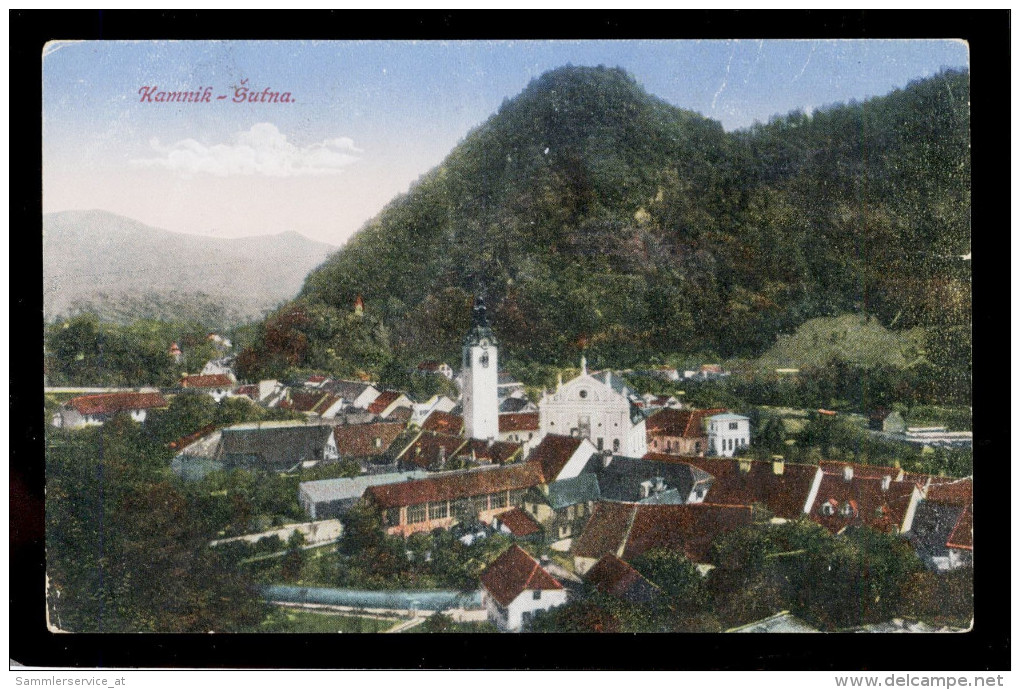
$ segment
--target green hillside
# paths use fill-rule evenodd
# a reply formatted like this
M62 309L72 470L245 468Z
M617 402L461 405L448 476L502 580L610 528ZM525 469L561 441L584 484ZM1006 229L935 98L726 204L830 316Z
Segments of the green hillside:
M550 366L574 362L583 350L594 366L623 366L681 353L712 351L723 357L756 357L809 319L846 313L870 314L892 329L932 326L926 348L934 365L969 375L970 274L968 261L970 188L968 74L947 72L868 102L833 106L809 116L799 111L737 133L726 133L718 123L654 98L621 69L566 67L544 74L466 137L441 164L395 200L307 279L299 299L268 319L244 361L249 374L268 373L289 365L373 370L386 357L459 359L459 340L468 324L471 295L484 288L507 358ZM358 294L364 297L369 325L352 330L341 326ZM350 338L362 343L350 357L325 354L350 350Z

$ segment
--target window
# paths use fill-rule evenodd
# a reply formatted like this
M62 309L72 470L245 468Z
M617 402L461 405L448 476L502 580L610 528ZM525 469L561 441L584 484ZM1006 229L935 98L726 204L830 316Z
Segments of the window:
M614 439L613 442L613 451L617 453L620 449L620 440L618 439Z
M579 391L579 397L582 399L586 399L588 394L587 390L583 389Z
M509 498L510 504L513 506L519 506L523 504L524 498L526 491L525 489L516 489L510 491Z
M378 437L374 438L374 447L377 448L381 448L382 443L382 439Z
M569 536L571 532L569 525L562 525L558 527L559 538L565 538Z
M411 524L423 522L426 520L426 503L409 506L407 509L407 522Z
M738 429L738 422L730 422L728 427L730 430L734 430Z
M534 590L533 593L533 600L540 600L541 598L541 590Z
M400 508L387 508L383 514L383 522L385 527L391 527L399 525L400 521Z
M449 508L446 501L429 502L429 519L434 520L448 517L449 513Z
M834 509L831 503L826 503L821 506L821 512L823 515L830 516L834 514Z
M598 437L597 440L597 449L601 451L603 448L604 443L604 439L602 437Z
M507 494L503 492L491 494L491 508L493 509L507 507L508 502L507 499Z
M483 494L475 497L471 500L474 504L474 511L477 515L477 513L485 511L489 509L488 496Z
M452 503L452 508L454 516L462 520L471 516L472 510L472 504L471 499L460 499Z
M567 519L569 520L573 520L575 516L575 512L574 507L573 505L567 507Z
M488 367L489 363L489 357L487 352L483 352L479 360L480 364L484 368Z

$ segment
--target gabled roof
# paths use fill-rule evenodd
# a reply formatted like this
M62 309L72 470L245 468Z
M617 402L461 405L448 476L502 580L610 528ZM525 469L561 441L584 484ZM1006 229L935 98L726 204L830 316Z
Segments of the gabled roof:
M408 445L396 458L424 469L439 466L452 459L456 456L462 447L466 445L467 440L461 437L423 432Z
M829 474L842 476L847 467L851 468L855 477L868 478L881 478L888 475L893 479L899 479L906 480L906 474L901 478L902 471L899 467L852 463L829 460L820 460L819 465L825 474ZM923 481L914 483L923 484Z
M363 382L340 380L331 380L324 384L323 388L339 396L349 403L352 403L369 388L371 388L372 384Z
M719 421L749 421L748 417L741 415L726 412L712 415L707 418L709 419Z
M776 517L792 519L804 514L804 508L810 496L812 487L818 473L818 466L809 464L783 463L781 475L776 473L778 468L773 462L726 458L685 457L680 459L709 473L714 479L706 500L712 503L736 505L764 504ZM649 454L644 457L664 460L672 456Z
M178 439L168 444L169 448L180 451L216 430L216 424L210 424L203 427L197 431L191 434Z
M696 485L702 484L707 490L712 481L712 476L699 468L683 462L657 462L653 460L633 458L622 456L614 456L608 466L597 470L599 488L602 500L629 502L674 503L685 503ZM643 496L642 484L650 481L654 483L656 479L661 479L665 488L661 490L654 496Z
M238 396L246 396L253 400L257 401L259 397L259 386L255 384L248 384L239 386L234 390L234 394Z
M678 505L622 504L599 503L580 536L574 543L572 550L575 556L600 559L607 554L615 554L626 560L630 560L656 547L680 551L696 563L706 562L711 544L724 533L751 523L751 507L718 505L706 503Z
M552 510L559 510L577 504L600 500L599 484L596 475L591 473L582 473L574 477L549 483L547 487L548 493L545 498Z
M329 400L335 401L339 398L320 390L313 391L301 390L292 390L290 394L290 400L288 404L280 406L298 412L309 413L318 410L327 409L332 403L323 408L321 404Z
M540 564L525 551L515 544L502 554L485 569L480 577L482 585L497 602L504 606L508 606L526 590L560 590L564 587L546 571L542 568Z
M890 481L888 490L882 488L884 478L859 477L854 475L848 483L841 475L823 474L816 500L810 511L810 518L834 533L854 524L865 524L879 531L888 532L899 528L903 523L914 492L919 489L915 483L906 481ZM820 507L826 503L834 506L833 515L823 514ZM844 515L843 510L849 504L850 514Z
M529 455L528 461L538 464L546 480L551 482L560 473L580 446L584 439L548 433Z
M496 516L499 522L507 528L515 537L524 537L533 535L541 531L541 525L531 516L527 512L515 507Z
M513 461L518 458L523 448L522 444L507 442L489 442L479 439L469 439L466 444L457 451L458 456L471 456L475 459L502 465Z
M384 454L404 430L404 426L399 423L380 422L376 423L337 426L334 430L334 436L338 451L342 456L353 457L371 457ZM378 438L379 444L375 444Z
M958 505L969 507L973 501L973 482L971 478L963 478L955 481L932 484L928 489L926 495L926 501Z
M326 442L333 430L328 426L293 425L289 426L246 426L229 427L222 429L221 457L228 465L259 468L290 468L303 461L322 460Z
M706 436L707 432L704 427L704 421L707 417L726 411L721 408L706 410L678 410L670 408L665 408L653 414L647 418L646 425L648 436L664 436L688 438L692 439Z
M230 377L225 374L211 374L207 375L195 375L183 377L180 381L180 387L185 388L233 388L234 384Z
M90 395L77 397L67 401L66 405L83 415L112 414L116 412L167 407L168 403L160 393L143 393L127 392Z
M366 493L381 508L412 505L429 501L453 500L508 490L527 489L543 482L541 472L537 465L529 462L503 467L464 471L439 475L420 480L370 488Z
M507 413L499 414L498 418L499 432L503 433L525 431L537 431L539 428L539 412L524 412L522 413Z
M947 540L946 546L950 548L969 550L973 550L973 530L972 511L970 507L966 507L962 512Z
M390 405L398 400L404 394L399 391L385 390L368 406L367 410L374 414L382 414Z
M585 581L600 592L634 603L644 603L653 599L659 592L658 587L651 583L629 564L612 554L606 554L585 575Z
M422 424L422 430L425 431L455 435L462 435L464 427L464 420L462 416L446 412L435 410L426 418Z
M507 397L500 401L499 408L499 413L501 416L513 413L520 413L528 409L532 404L527 398L510 396L512 397ZM511 431L514 429L508 429Z

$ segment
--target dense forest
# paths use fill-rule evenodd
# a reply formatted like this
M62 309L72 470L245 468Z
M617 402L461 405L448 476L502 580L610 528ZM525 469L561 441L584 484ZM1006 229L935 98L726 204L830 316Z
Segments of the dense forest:
M463 140L442 163L395 200L307 279L300 298L269 317L241 362L249 375L276 373L281 366L305 366L332 350L334 368L376 371L387 357L456 359L473 292L486 290L507 357L526 363L564 365L585 351L595 366L624 367L681 353L710 352L723 357L755 357L810 318L850 313L869 315L891 329L924 328L926 363L943 383L945 397L969 396L970 332L970 191L968 73L948 71L882 97L788 115L729 134L716 122L654 98L621 69L566 67L544 74ZM350 330L341 324L360 293L373 324Z

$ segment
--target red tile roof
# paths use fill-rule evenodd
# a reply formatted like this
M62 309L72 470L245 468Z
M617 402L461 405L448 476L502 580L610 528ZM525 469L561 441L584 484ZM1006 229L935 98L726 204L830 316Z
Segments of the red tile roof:
M380 395L368 406L367 410L373 414L382 414L390 405L401 397L404 394L398 391L387 390L380 393Z
M670 408L666 408L651 415L646 421L647 433L649 437L662 436L689 438L699 438L707 435L703 422L707 417L725 412L725 408L720 408L704 410L678 410Z
M971 478L964 478L953 482L933 483L928 489L925 497L927 501L957 505L962 505L968 507L972 504L973 483Z
M418 466L425 469L442 464L440 460L452 460L467 442L464 438L453 436L423 432L404 450L399 454L398 459Z
M540 564L525 551L515 544L502 554L485 569L480 577L481 583L493 598L503 606L508 606L526 590L560 590L564 587L546 571L542 568Z
M541 531L541 526L531 515L517 507L502 513L497 516L499 522L507 527L514 536L521 537L529 536L537 533Z
M810 518L834 533L850 525L864 524L880 531L889 532L901 527L917 486L913 481L891 481L888 490L882 490L883 478L859 477L855 474L848 483L841 475L824 474L816 500L810 511ZM832 515L826 515L821 512L821 506L829 502L835 509ZM843 515L842 511L846 505L850 505L852 509L849 515Z
M116 412L167 407L168 403L160 393L141 393L130 392L126 393L114 393L90 395L73 398L65 404L83 415L112 414Z
M427 431L456 435L460 435L463 431L464 425L464 421L462 416L436 410L432 412L422 424L422 430Z
M295 411L308 413L316 411L322 402L329 397L334 397L329 394L322 391L291 391L290 398L287 408Z
M777 474L773 462L742 460L727 458L678 457L657 454L652 457L646 454L645 459L670 459L688 463L711 474L715 478L705 500L718 504L739 505L764 504L776 517L791 519L802 516L819 468L811 464L783 463L782 474ZM741 469L741 465L749 469L746 473Z
M693 562L706 562L711 545L720 535L751 523L751 507L746 505L720 505L705 503L678 505L621 504L599 503L580 536L573 545L574 556L600 559L607 554L619 554L624 560L630 560L655 547L681 551Z
M341 400L341 398L332 394L327 393L311 411L312 413L321 415L328 411L332 407Z
M334 437L340 456L361 457L370 457L384 454L390 447L394 441L404 431L404 425L397 423L371 423L363 424L338 426L334 428ZM380 441L376 446L376 439Z
M950 548L969 550L973 550L973 541L972 543L973 532L972 511L968 505L960 515L955 526L949 535L946 546Z
M240 396L247 396L253 400L257 400L259 396L259 389L258 385L252 384L248 384L237 387L234 391L234 394Z
M528 461L539 465L546 481L554 481L581 444L584 439L554 434L547 434L529 456Z
M530 488L542 483L541 471L536 464L526 463L491 469L471 470L393 484L370 487L365 494L381 508L385 508L412 505L428 501L453 500L503 491Z
M391 412L386 418L387 420L399 423L406 426L407 422L409 422L414 413L410 407L398 407Z
M642 585L649 588L655 587L630 565L613 554L606 554L585 575L585 581L600 592L619 598L627 598L634 588Z
M321 383L325 381L326 377L322 375L313 375L308 378L308 383Z
M210 374L208 375L195 375L183 377L180 381L181 388L233 388L234 382L225 374Z
M506 464L518 458L523 448L521 444L506 442L495 442L491 443L478 439L471 439L458 451L458 455L464 456L471 455L475 459L490 462L496 464Z
M539 412L526 412L524 413L508 413L500 414L498 420L499 432L502 433L525 431L537 431L539 428Z
M829 460L823 460L818 463L825 474L837 475L842 476L847 466L853 469L853 476L864 478L881 478L887 475L896 480L900 475L901 469L896 467L888 466L860 464Z

